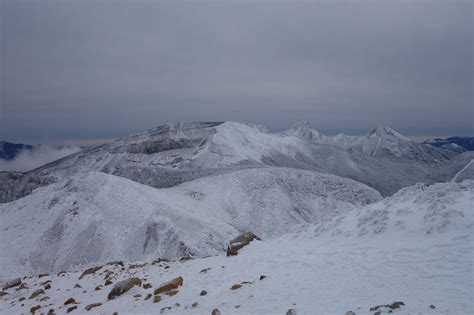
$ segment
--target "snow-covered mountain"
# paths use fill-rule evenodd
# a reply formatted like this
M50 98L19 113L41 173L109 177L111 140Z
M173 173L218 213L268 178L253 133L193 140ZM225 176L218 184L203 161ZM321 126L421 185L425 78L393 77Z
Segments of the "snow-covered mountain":
M348 211L323 218L316 223L303 226L290 233L261 241L254 241L239 251L238 256L226 257L224 252L216 256L185 261L160 262L148 260L136 265L124 264L123 268L117 264L106 265L82 278L83 270L25 278L23 289L10 288L0 300L0 311L6 313L27 313L33 307L37 307L39 312L46 312L51 308L60 315L71 308L73 313L109 314L115 312L123 313L210 314L216 308L223 314L284 314L291 309L297 314L345 314L349 311L359 314L473 314L473 225L474 181L468 180L461 183L442 183L429 186L420 184L403 189L391 197L370 204L351 207ZM106 298L114 285L131 277L138 277L144 285L132 288L113 300ZM171 293L153 293L162 283L181 276L184 282ZM103 177L126 181L103 173ZM72 304L64 305L69 298L75 299ZM89 311L85 310L90 305L95 306ZM35 291L39 295L30 298ZM216 187L223 183L217 180Z
M420 182L431 183L450 180L464 165L452 165L451 160L457 157L458 153L412 142L388 127L379 127L371 130L367 136L360 137L339 135L334 137L323 136L305 123L300 123L283 133L272 133L261 127L235 122L215 122L213 123L182 123L165 125L100 146L84 150L24 174L15 176L0 173L0 177L8 179L0 181L0 201L7 202L23 196L42 184L57 181L79 172L90 171L98 171L124 177L156 188L171 187L206 176L229 173L241 169L275 167L302 169L332 174L353 179L376 189L384 196L391 195L401 188ZM28 185L18 185L9 179L17 177Z
M244 232L251 231L265 240L291 231L300 224L322 221L350 210L356 206L361 206L381 199L380 194L373 189L349 179L308 171L280 168L261 168L202 178L168 189L156 189L119 177L99 172L79 173L51 185L38 189L32 194L13 202L0 205L0 253L0 280L16 274L37 273L66 270L79 266L102 263L113 260L122 259L129 261L150 259L158 257L176 259L186 256L203 256L222 252L229 240Z

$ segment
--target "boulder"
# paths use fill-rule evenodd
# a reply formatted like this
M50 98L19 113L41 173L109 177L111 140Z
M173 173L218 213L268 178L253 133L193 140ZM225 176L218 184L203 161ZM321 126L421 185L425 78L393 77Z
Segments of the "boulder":
M79 278L80 279L81 279L85 276L90 274L94 274L94 273L102 268L102 266L96 266L98 267L93 267L85 270L81 275Z
M160 293L165 292L176 289L181 286L183 285L183 278L181 277L177 277L177 278L162 284L156 289L155 289L154 293L155 295Z
M130 278L116 283L108 295L108 299L110 300L115 298L130 290L134 285L141 286L142 283L140 279L133 277L135 278Z
M19 285L23 282L21 282L21 278L18 278L11 280L6 283L3 288L3 290L5 290Z
M200 293L200 296L204 296L207 295L207 291L206 290L202 290Z
M240 235L236 238L230 241L230 242L227 248L227 256L234 256L238 254L238 250L239 250L250 243L252 241L256 239L257 240L261 240L259 237L254 234L250 232L248 232Z
M34 298L41 294L44 294L44 290L43 289L39 289L35 291L34 291L29 298L30 299Z
M72 298L67 299L64 303L64 305L77 304L77 303L75 299L71 297Z
M221 315L221 312L217 309L213 309L211 313L211 315Z
M289 309L286 313L286 315L297 315L296 310L294 309Z
M78 306L73 306L71 307L70 307L67 309L67 313L69 313L78 308L76 307Z
M153 301L153 303L157 303L161 301L161 296L159 295L155 295Z
M42 307L39 305L37 305L30 308L30 313L33 314Z

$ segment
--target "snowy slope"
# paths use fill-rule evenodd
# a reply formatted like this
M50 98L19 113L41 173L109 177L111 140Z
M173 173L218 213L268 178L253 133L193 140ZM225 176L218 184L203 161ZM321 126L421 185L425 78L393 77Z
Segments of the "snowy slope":
M351 180L313 172L282 168L243 170L217 176L207 177L168 189L156 189L122 178L98 172L78 173L70 178L36 190L33 194L10 203L0 205L0 253L0 280L17 274L49 272L118 259L137 260L161 257L175 259L190 255L202 256L222 252L228 241L242 232L251 231L265 239L283 234L290 231L300 224L319 221L380 199L380 194L371 188Z
M0 313L27 313L32 305L40 305L42 313L53 307L58 314L63 314L69 306L62 305L71 296L80 304L71 314L110 314L117 311L121 314L148 314L152 313L175 314L210 314L215 307L225 314L285 314L289 308L300 314L344 314L351 309L357 314L376 314L370 308L399 301L405 304L389 313L396 314L473 314L473 287L474 275L473 220L474 180L460 183L446 183L429 186L418 185L404 189L393 196L372 204L356 208L340 216L338 220L326 221L277 238L253 242L233 257L221 255L182 262L157 263L131 269L126 263L124 269L111 265L105 266L95 274L79 279L81 271L38 278L25 278L28 289L19 290L9 289L6 296L0 299ZM112 286L103 286L106 270L114 270L113 283L134 275L151 284L152 288L135 287L111 302L106 297ZM174 296L161 295L161 300L158 304L144 298L162 283L179 276L184 277L183 285ZM34 290L43 287L39 283L51 280L52 288L36 298L27 299ZM89 312L83 308L90 303L103 303ZM380 307L381 314L388 314L389 308ZM230 290L233 284L241 284L241 288ZM207 290L207 295L200 296L201 290ZM73 288L77 282L82 288ZM48 295L47 301L39 300Z

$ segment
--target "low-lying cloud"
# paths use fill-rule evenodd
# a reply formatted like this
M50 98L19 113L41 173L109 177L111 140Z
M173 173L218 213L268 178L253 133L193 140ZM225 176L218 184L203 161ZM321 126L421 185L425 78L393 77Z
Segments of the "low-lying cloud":
M80 148L75 146L61 147L55 147L47 145L41 145L32 150L25 150L18 155L15 159L7 161L5 160L0 160L0 171L12 171L23 172L31 170L61 158L68 155L72 154L81 150Z

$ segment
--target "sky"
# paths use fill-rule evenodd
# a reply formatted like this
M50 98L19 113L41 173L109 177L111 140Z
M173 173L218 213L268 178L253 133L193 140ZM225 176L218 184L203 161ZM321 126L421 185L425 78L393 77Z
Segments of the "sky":
M0 65L0 140L28 143L45 142L92 143L122 136L166 123L185 121L217 121L232 120L265 125L270 130L284 130L296 121L307 120L316 129L328 135L338 133L361 134L378 124L387 125L408 136L424 137L474 134L473 75L473 1L385 1L307 1L303 2L275 1L93 1L40 1L0 0L0 23L1 60Z

